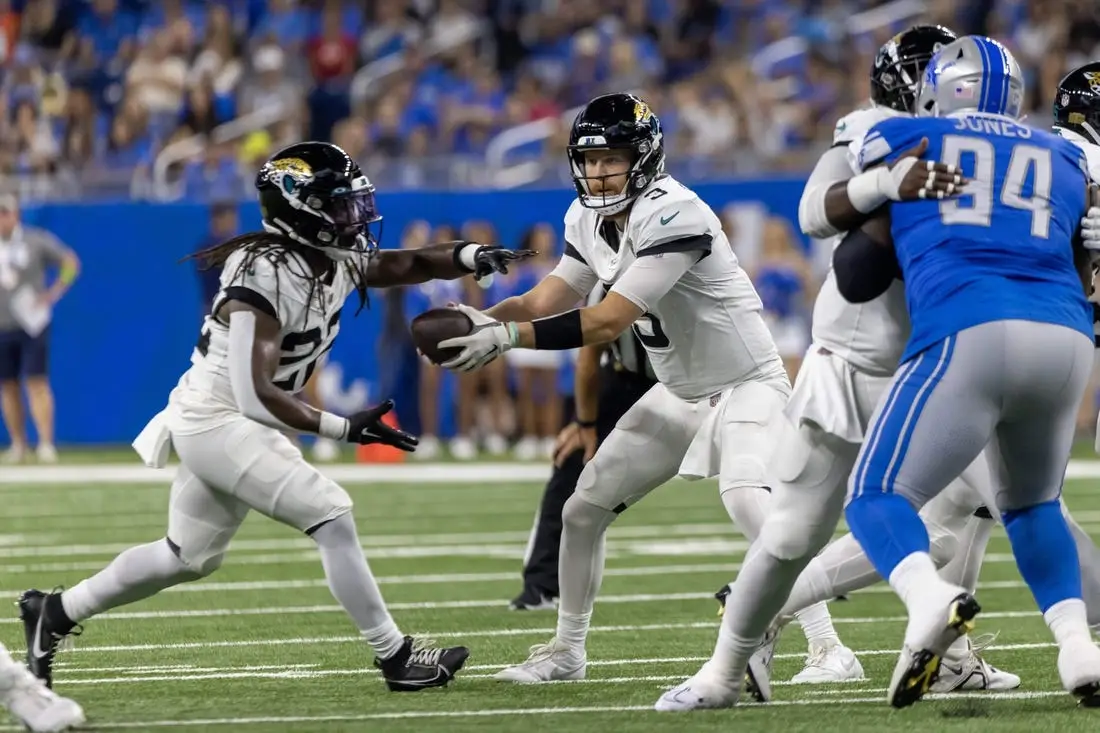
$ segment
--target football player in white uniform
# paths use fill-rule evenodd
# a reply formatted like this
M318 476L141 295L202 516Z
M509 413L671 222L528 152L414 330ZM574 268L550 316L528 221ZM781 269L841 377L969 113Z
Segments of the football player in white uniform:
M461 307L475 322L474 334L441 342L440 347L462 347L461 354L443 366L463 370L478 368L511 347L561 350L611 341L633 324L659 382L625 414L583 470L576 491L563 508L558 632L549 643L536 646L527 662L498 673L503 680L533 682L584 678L586 662L585 641L603 570L603 536L617 515L678 473L692 479L718 475L724 503L743 533L754 539L762 523L768 494L765 467L768 444L765 427L783 407L791 389L783 365L760 312L762 305L747 275L741 270L715 215L699 197L664 172L664 151L659 120L642 100L630 94L612 94L593 99L574 121L568 153L578 197L565 215L566 252L554 271L526 294L503 301L484 313ZM610 290L596 306L568 310L602 281Z
M770 663L775 636L771 630L760 649L758 627L765 628L783 604L800 571L833 534L845 498L847 480L877 401L895 371L910 328L902 283L896 282L886 294L865 305L852 305L839 294L835 273L830 272L815 302L812 341L781 423L783 432L770 464L775 481L773 506L761 533L760 550L748 559L726 597L726 612L714 655L695 676L663 695L656 709L672 711L735 705L740 693L739 679L751 655ZM937 26L916 26L892 38L877 54L872 71L872 104L838 121L832 148L823 155L810 177L800 204L800 220L804 233L823 239L857 226L884 202L953 194L965 182L952 167L918 161L923 149L914 149L893 168L853 177L857 154L864 134L881 118L911 113L922 70L937 48L955 39L955 33ZM963 502L970 508L961 513L952 502L961 492L973 497L980 486L989 486L984 463L975 462L955 493L946 492L922 512L941 563L968 587L973 587L993 520L971 517L981 500ZM797 582L817 594L817 602L843 594L877 577L858 544L850 536L833 544ZM938 690L1018 687L1019 678L990 667L964 639L947 656ZM795 680L801 682L828 682L849 679L858 661L838 649L812 649L808 667Z
M357 444L382 443L412 452L417 438L385 425L381 418L394 407L391 401L345 418L310 407L296 396L337 336L341 310L353 290L364 305L368 287L388 287L506 270L508 261L524 255L468 242L452 242L419 249L379 251L370 225L378 221L373 185L344 151L328 143L306 142L280 150L262 167L256 180L265 231L243 235L197 254L209 266L223 265L221 285L191 358L192 365L169 396L168 404L135 440L134 447L149 466L164 467L171 444L181 460L170 494L166 537L122 552L106 569L60 594L28 590L20 598L31 672L50 683L57 644L82 622L109 609L146 598L166 588L205 577L220 566L230 541L251 509L304 532L316 542L330 589L376 654L376 664L391 691L410 691L446 685L469 656L465 647L437 648L402 634L388 612L361 549L348 493L305 461L284 432L310 433Z
M5 647L0 643L0 705L32 733L54 733L80 726L86 721L81 705L72 700L59 696L47 687L43 681L36 678L24 665L13 660Z

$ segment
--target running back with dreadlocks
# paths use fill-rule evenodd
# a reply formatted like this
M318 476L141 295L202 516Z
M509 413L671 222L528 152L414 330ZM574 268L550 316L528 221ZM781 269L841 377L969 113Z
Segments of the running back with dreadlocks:
M62 639L89 617L216 571L243 519L253 510L302 531L318 543L329 588L375 653L382 677L391 691L413 691L446 685L469 656L466 647L439 648L403 635L390 616L362 552L347 492L307 462L285 433L304 432L357 444L380 443L413 452L418 439L385 423L392 400L345 417L318 410L293 396L302 389L338 334L342 307L353 290L365 306L368 286L387 287L507 271L508 262L528 255L470 242L451 242L414 250L379 251L371 225L380 221L372 184L348 155L332 144L311 142L282 149L262 167L257 179L264 231L236 237L193 256L205 267L221 266L220 283L186 371L169 397L167 406L153 417L132 445L148 466L163 468L171 445L181 460L170 493L166 536L162 540L130 548L111 565L64 594L27 590L20 599L20 616L29 632L28 662L34 675L51 681L53 657Z

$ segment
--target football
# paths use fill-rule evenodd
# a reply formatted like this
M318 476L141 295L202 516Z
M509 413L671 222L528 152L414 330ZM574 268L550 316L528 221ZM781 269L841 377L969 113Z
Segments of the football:
M467 335L473 330L473 324L470 318L460 311L450 308L434 308L415 317L411 322L410 331L415 345L431 362L438 365L455 357L460 353L460 349L454 348L439 349L438 343L451 338Z

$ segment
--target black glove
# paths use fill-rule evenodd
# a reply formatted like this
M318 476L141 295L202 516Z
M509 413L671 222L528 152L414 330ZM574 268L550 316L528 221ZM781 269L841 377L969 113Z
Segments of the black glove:
M382 422L382 418L394 408L394 400L387 400L379 405L369 409L355 413L348 417L348 432L346 440L351 443L364 445L369 444L383 444L395 447L408 452L413 452L418 444L418 438L408 433L394 429Z
M496 246L484 245L479 248L474 255L475 267L473 275L475 279L479 280L495 272L503 274L508 274L508 264L514 261L528 258L537 255L537 251L529 250L511 250Z

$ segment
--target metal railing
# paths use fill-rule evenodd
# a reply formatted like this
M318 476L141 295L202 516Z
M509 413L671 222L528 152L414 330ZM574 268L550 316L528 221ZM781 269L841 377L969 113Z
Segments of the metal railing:
M173 165L196 157L204 153L210 144L221 144L239 139L258 130L266 128L287 118L291 113L290 106L281 105L277 107L265 107L222 124L213 129L208 138L202 135L193 135L165 146L155 158L150 177L145 187L147 196L159 200L171 200L180 196L182 192L181 184L169 180L169 171ZM141 183L135 177L135 186L142 187Z

